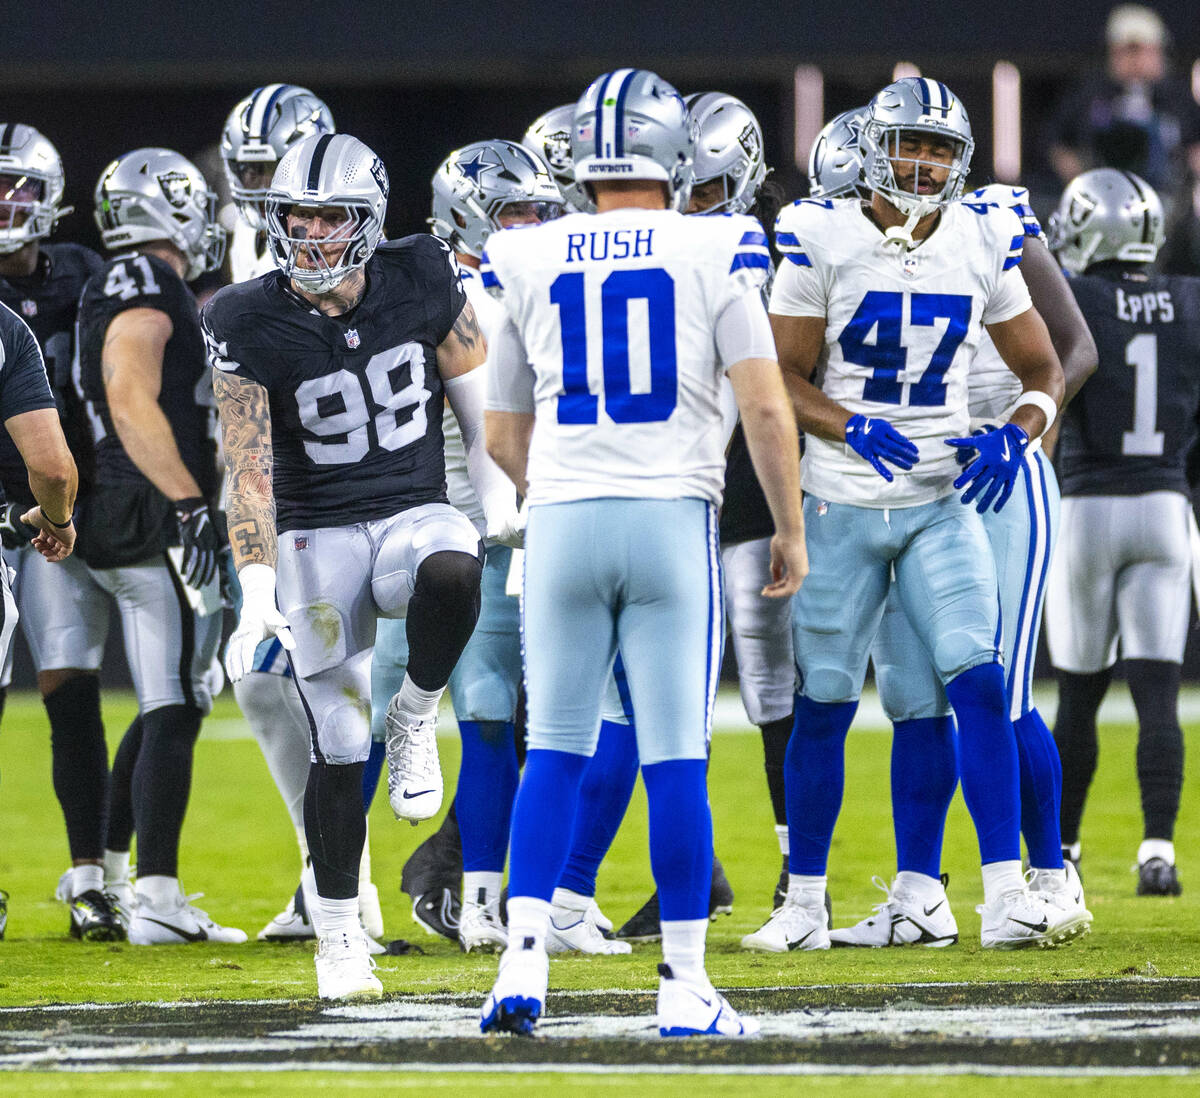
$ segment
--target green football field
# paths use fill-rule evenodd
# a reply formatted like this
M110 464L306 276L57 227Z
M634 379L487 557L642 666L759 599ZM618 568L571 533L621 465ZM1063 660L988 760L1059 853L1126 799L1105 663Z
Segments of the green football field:
M188 945L149 948L78 943L67 938L67 910L52 897L58 877L68 862L63 822L51 787L48 726L36 696L10 695L0 731L0 887L10 893L8 934L0 946L0 1007L142 1001L311 1000L316 992L310 946L257 944L253 935L284 903L296 885L298 858L291 827L259 753L227 690L197 746L194 785L181 856L182 883L219 922L244 928L252 940L243 946ZM974 836L960 797L949 819L944 865L962 940L943 950L836 951L775 956L741 952L738 938L764 921L779 868L758 737L729 698L714 737L710 783L717 848L736 893L735 913L711 924L709 973L737 1004L737 989L786 989L794 1001L837 1002L841 984L860 997L864 988L941 983L1012 987L1027 998L1030 986L1097 980L1137 989L1147 978L1180 979L1181 988L1200 976L1200 880L1194 854L1200 845L1200 809L1195 778L1187 780L1176 839L1184 894L1179 899L1137 898L1131 868L1141 833L1134 763L1135 729L1113 720L1103 726L1100 765L1085 818L1083 871L1095 929L1089 937L1063 950L998 953L980 950L975 906L982 898ZM495 973L495 958L462 954L444 939L427 936L413 921L398 884L403 860L433 827L395 823L382 796L371 815L373 877L380 889L388 938L410 938L423 952L380 958L379 973L387 995L483 998ZM887 784L890 738L869 712L849 739L846 798L831 857L830 888L838 925L863 917L882 896L871 884L872 875L890 877L894 864ZM601 873L597 897L603 909L618 924L638 908L652 887L646 848L646 811L640 785L625 824ZM623 994L654 987L658 947L647 945L624 957L555 959L551 969L551 992ZM134 711L130 696L105 697L105 717L112 748ZM273 1093L285 1080L233 1073L222 1079L225 1093ZM184 1077L128 1076L121 1089L152 1093L170 1085L192 1091ZM440 740L444 770L452 787L459 749L450 718ZM21 1092L55 1092L73 1079L27 1076ZM332 1092L384 1083L384 1079L346 1075L331 1078ZM646 1084L653 1093L675 1093L682 1080L663 1075ZM434 1073L408 1082L439 1091L447 1078ZM615 1077L596 1075L588 1084L603 1094ZM323 1074L310 1071L305 1086L320 1090ZM479 1074L466 1083L489 1092L488 1077ZM890 1093L883 1077L875 1077L868 1089ZM712 1093L738 1093L732 1078ZM1199 735L1190 722L1185 732L1194 750ZM850 1093L827 1077L822 1090ZM118 1080L105 1077L96 1091L105 1094ZM787 1079L776 1078L769 1087L791 1091ZM1158 1079L1156 1088L1187 1080Z

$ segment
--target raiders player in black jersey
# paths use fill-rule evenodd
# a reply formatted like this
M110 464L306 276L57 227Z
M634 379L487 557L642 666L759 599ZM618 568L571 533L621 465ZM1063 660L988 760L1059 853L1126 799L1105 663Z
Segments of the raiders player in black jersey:
M18 526L19 515L34 503L25 466L9 434L0 430L0 482L8 502L0 516L4 560L15 572L14 587L23 632L31 653L51 728L53 785L64 815L72 865L59 882L58 895L70 908L70 934L90 941L125 937L110 898L104 895L102 863L109 777L97 671L108 626L108 600L96 589L78 555L53 566L34 550ZM63 210L64 175L60 156L50 141L28 124L0 124L0 301L24 318L39 343L70 447L82 475L81 498L86 494L91 464L91 445L82 408L71 382L75 319L83 283L103 265L95 252L77 245L44 243ZM0 709L11 674L11 646L0 681Z
M221 619L217 572L218 538L208 509L216 488L215 421L196 302L185 282L220 264L225 236L214 220L216 197L192 163L170 149L148 148L125 154L107 167L95 188L96 216L105 246L114 254L85 287L79 309L80 381L95 434L96 480L86 511L87 539L81 550L93 581L119 606L128 660L139 702L139 717L123 740L114 768L114 792L108 844L122 903L128 903L128 846L130 822L120 806L129 795L138 839L137 889L128 931L132 944L246 940L243 931L222 927L188 903L178 881L178 845L190 788L192 752L203 716L212 708L207 676L220 639Z
M1119 650L1138 716L1137 768L1144 820L1144 840L1138 850L1139 894L1179 894L1173 838L1183 775L1183 741L1178 719L1178 695L1190 604L1190 494L1185 472L1186 456L1196 440L1200 392L1200 279L1153 274L1151 266L1163 241L1163 212L1157 194L1138 176L1111 168L1084 172L1069 184L1049 227L1049 244L1072 277L1070 284L1099 348L1099 370L1066 410L1056 456L1063 497L1059 542L1051 569L1046 610L1049 649L1058 678L1060 703L1054 732L1063 764L1062 835L1065 850L1078 860L1081 816L1097 757L1096 715Z
M438 811L442 786L434 733L437 703L478 616L482 550L474 525L446 502L441 422L443 397L449 399L462 429L470 477L480 500L493 495L484 476L482 425L484 342L447 245L425 234L380 245L387 194L387 174L374 152L348 134L307 137L281 158L267 196L267 231L278 271L220 291L203 309L229 476L229 536L245 600L226 658L234 682L250 667L256 645L273 632L288 650L312 731L312 760L305 800L306 831L319 897L317 979L321 998L379 997L382 988L372 969L357 913L358 869L364 833L362 774L370 749L370 665L377 617L407 617L408 671L387 712L388 797L398 818L426 819Z

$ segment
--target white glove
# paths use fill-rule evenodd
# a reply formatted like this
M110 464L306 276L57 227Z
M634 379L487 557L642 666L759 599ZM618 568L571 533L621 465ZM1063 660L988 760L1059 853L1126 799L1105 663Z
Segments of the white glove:
M243 595L242 608L237 627L231 636L226 650L225 665L229 680L234 683L239 681L252 669L255 650L262 641L274 635L286 650L293 651L296 645L286 619L277 608L275 596L276 572L271 566L256 563L244 566L238 573Z
M514 492L508 491L491 493L482 503L485 519L485 540L514 548L523 548L526 519L524 507L518 510Z

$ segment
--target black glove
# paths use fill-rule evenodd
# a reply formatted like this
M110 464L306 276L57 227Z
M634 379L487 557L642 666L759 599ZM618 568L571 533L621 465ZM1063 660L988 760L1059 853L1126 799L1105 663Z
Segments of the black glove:
M27 508L15 503L9 503L0 508L0 544L6 549L15 549L29 544L41 531L20 521L20 516Z
M220 546L208 507L202 498L194 497L174 502L174 506L179 526L183 555L181 569L183 579L190 587L201 588L208 584L215 575Z

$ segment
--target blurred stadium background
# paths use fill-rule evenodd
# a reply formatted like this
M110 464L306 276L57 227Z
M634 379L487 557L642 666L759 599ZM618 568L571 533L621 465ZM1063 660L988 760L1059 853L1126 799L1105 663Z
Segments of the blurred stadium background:
M731 5L725 0L694 0L678 5L620 0L600 4L492 3L476 0L439 4L359 0L352 5L216 0L193 4L131 0L20 5L3 0L0 78L0 120L31 123L56 142L66 166L66 199L76 210L61 222L56 238L100 247L91 213L93 184L109 160L134 146L167 145L198 161L214 187L225 189L215 144L232 105L258 84L284 80L311 87L330 105L339 129L362 138L382 156L392 178L387 231L394 236L425 229L431 172L450 149L494 135L516 139L541 112L575 98L595 74L624 64L654 68L685 93L716 88L738 95L757 113L765 130L767 159L789 197L802 195L809 146L825 119L861 104L894 76L918 71L948 82L969 108L976 140L971 184L1019 180L1031 189L1038 214L1046 217L1061 189L1051 161L1056 121L1074 89L1105 68L1105 23L1112 5L1102 0L1062 0L985 5L887 0L839 0L833 3ZM1200 104L1200 27L1195 0L1159 0L1149 5L1166 26L1168 64L1177 89ZM1200 190L1181 160L1169 185L1175 237L1199 231ZM115 621L105 669L106 684L123 686L128 680ZM14 686L32 686L32 669L20 642ZM1186 666L1191 678L1200 676L1194 635ZM1139 154L1117 140L1114 155Z

